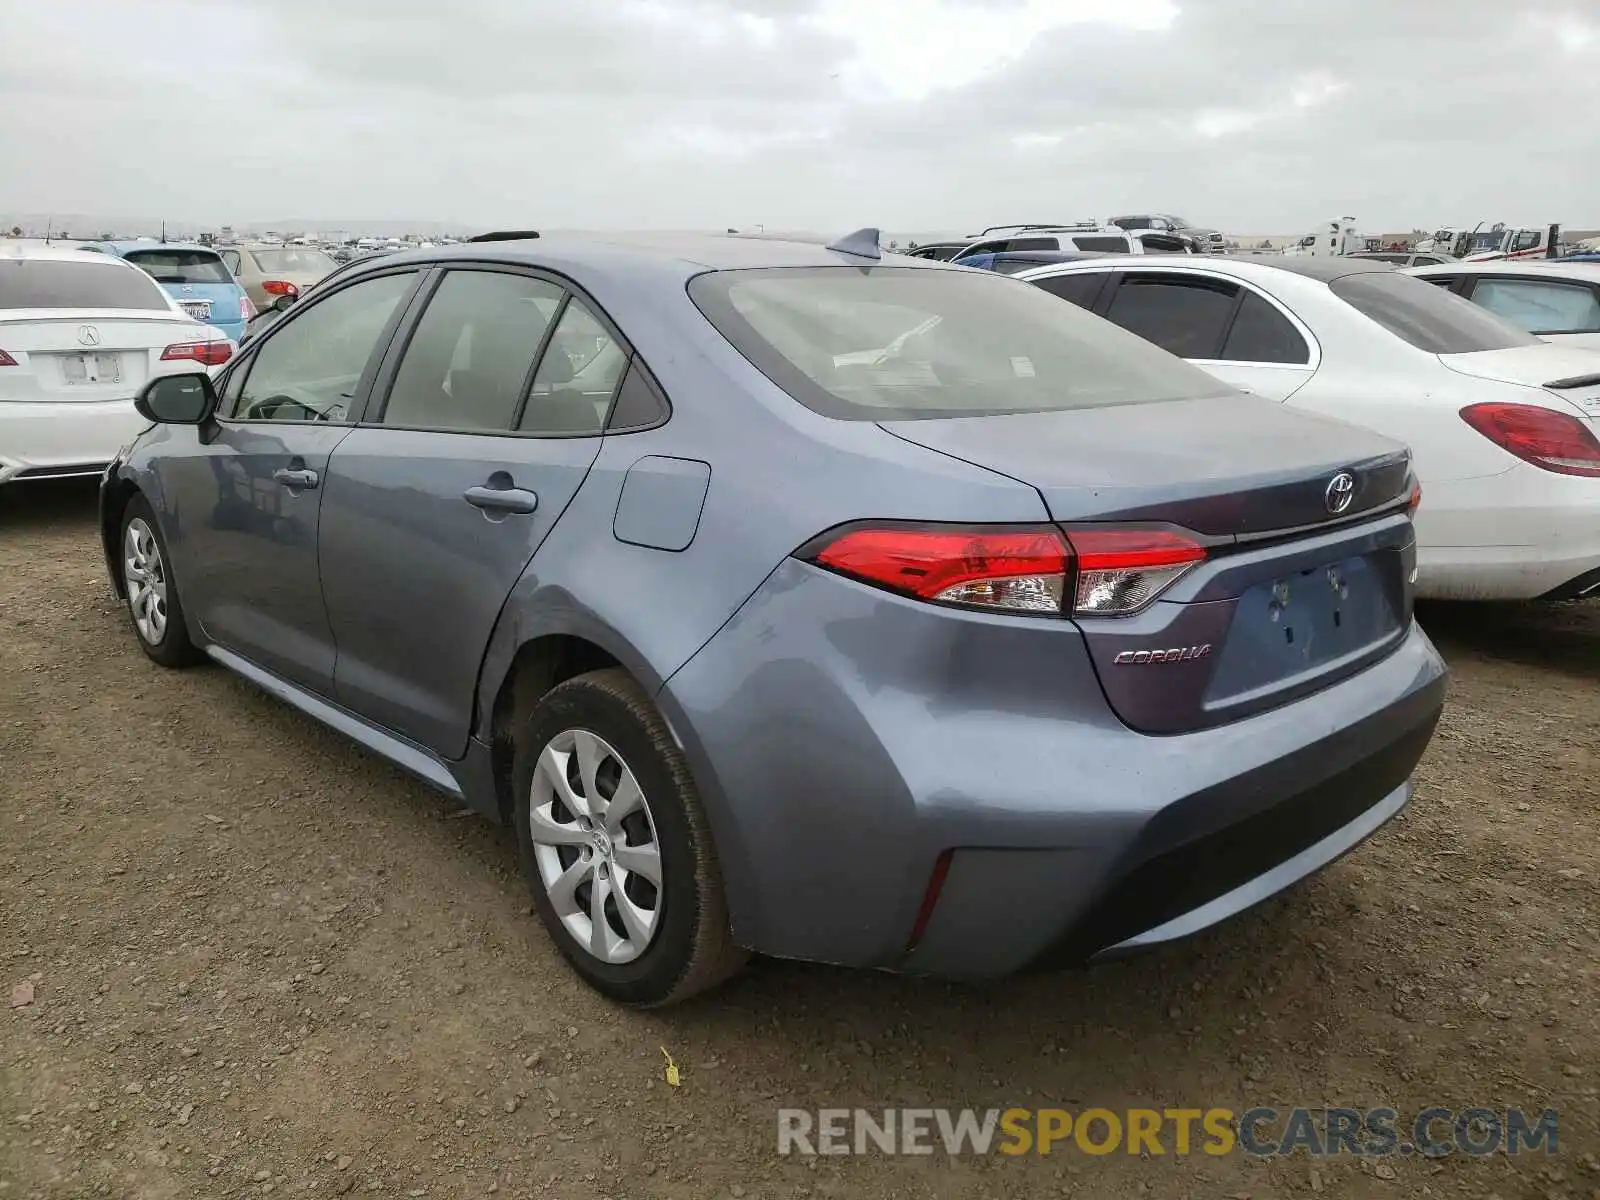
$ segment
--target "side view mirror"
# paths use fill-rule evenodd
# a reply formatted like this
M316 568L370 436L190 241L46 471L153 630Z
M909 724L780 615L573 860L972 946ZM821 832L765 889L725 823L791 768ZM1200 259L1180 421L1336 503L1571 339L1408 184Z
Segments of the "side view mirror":
M297 297L285 294L276 297L270 306L271 310L281 313L285 311L293 305L296 301Z
M170 424L199 425L209 420L216 410L218 397L210 375L202 372L160 376L153 379L141 388L135 400L135 407L141 416L152 422Z

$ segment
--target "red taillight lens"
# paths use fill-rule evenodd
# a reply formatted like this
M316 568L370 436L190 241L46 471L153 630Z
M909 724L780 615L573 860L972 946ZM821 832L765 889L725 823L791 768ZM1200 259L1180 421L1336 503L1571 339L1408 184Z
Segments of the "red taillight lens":
M248 295L241 293L240 297L241 319L247 322L254 318L256 314L256 310Z
M967 529L881 526L859 527L842 533L809 557L818 565L925 600L1027 613L1060 615L1072 551L1057 529Z
M1413 476L1407 504L1407 516L1414 516L1420 506L1422 499L1422 488L1419 480Z
M232 346L226 341L175 344L167 346L160 357L164 361L193 361L209 366L222 365L230 360L232 353Z
M18 364L12 356L3 350L0 350L0 367L9 366L17 366Z
M928 601L1036 615L1125 616L1138 612L1208 555L1204 546L1179 531L1082 527L1064 533L1054 528L956 528L933 526L871 525L844 530L804 556L815 564L864 581Z
M268 295L298 297L299 293L299 287L291 282L276 280L270 280L263 283L262 288Z
M1600 478L1600 442L1588 426L1574 416L1538 406L1503 403L1481 403L1460 410L1461 417L1478 432L1513 455L1542 469L1561 474Z
M1076 557L1077 567L1073 612L1082 616L1126 616L1141 610L1208 555L1204 545L1176 531L1078 528L1067 532Z

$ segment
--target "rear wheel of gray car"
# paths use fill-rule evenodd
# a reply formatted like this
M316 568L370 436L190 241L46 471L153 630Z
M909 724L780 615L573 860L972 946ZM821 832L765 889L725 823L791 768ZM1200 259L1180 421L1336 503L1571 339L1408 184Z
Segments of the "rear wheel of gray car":
M705 814L684 758L651 700L625 670L607 669L573 678L550 690L523 719L514 736L515 819L524 868L537 912L566 958L586 981L612 999L643 1008L674 1003L720 983L738 970L747 956L731 939L722 879Z
M120 526L119 558L124 592L131 623L142 650L154 661L169 668L193 664L201 657L190 639L170 564L171 560L148 502L136 493L125 508Z

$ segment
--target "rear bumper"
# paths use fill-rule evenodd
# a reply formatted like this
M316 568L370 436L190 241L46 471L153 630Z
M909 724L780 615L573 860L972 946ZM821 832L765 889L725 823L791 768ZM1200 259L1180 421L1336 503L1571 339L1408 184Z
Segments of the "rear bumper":
M1313 696L1229 724L1193 733L1156 737L1135 733L1111 715L1076 629L1020 619L973 617L952 642L945 614L790 562L663 688L660 702L685 749L712 818L738 941L762 953L952 977L997 977L1046 960L1091 958L1185 935L1262 900L1346 851L1399 810L1442 707L1447 672L1427 637L1415 626L1385 659ZM949 870L921 940L909 945L935 864L949 850Z
M0 402L0 484L24 480L98 475L122 447L150 423L137 414L131 398L90 402Z
M1495 477L1430 484L1417 516L1418 564L1417 593L1421 598L1451 600L1527 600L1560 597L1600 569L1600 480L1559 475L1521 464Z

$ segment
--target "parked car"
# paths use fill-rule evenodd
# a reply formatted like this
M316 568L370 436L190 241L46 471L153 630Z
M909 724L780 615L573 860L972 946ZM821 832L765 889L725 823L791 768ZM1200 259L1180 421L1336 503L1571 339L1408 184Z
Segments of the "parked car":
M152 377L225 363L233 345L220 330L195 322L146 272L108 253L0 241L0 484L100 474L121 447L149 424L134 411L134 396Z
M1441 255L1398 251L1360 251L1347 256L1351 258L1384 262L1399 267L1406 267L1445 264L1454 261Z
M1548 344L1481 309L1378 262L1340 258L1218 258L1199 263L1123 258L1040 268L1016 276L1132 330L1242 389L1298 408L1361 424L1409 444L1428 500L1418 517L1419 595L1455 599L1558 599L1600 593L1600 354Z
M1522 329L1555 343L1600 351L1600 263L1538 259L1532 260L1466 261L1411 271L1416 277L1446 289L1490 311Z
M991 227L959 252L956 258L985 253L1005 253L1021 251L1056 251L1091 253L1191 253L1190 243L1178 235L1156 231L1129 231L1091 221L1059 226L1035 225Z
M140 400L156 427L117 459L101 489L105 559L144 653L170 667L209 657L516 831L536 913L577 973L610 998L650 1006L690 996L733 973L749 952L946 976L988 977L1054 958L1090 959L1162 943L1239 912L1346 852L1400 810L1441 709L1446 669L1411 614L1413 476L1405 448L1375 433L1240 395L1144 341L1002 275L882 255L869 230L827 246L726 237L547 238L436 248L355 264L293 306L222 374L158 382Z
M1168 214L1140 214L1110 218L1107 224L1131 231L1154 231L1174 234L1186 242L1193 253L1223 253L1226 248L1224 235L1218 230L1193 226L1182 218Z
M211 248L198 244L137 240L84 243L81 248L117 255L152 276L190 318L221 330L230 339L237 342L256 310L242 285L235 279L219 254Z
M902 252L908 257L921 258L937 261L949 261L960 255L972 242L971 238L955 241L942 241L923 243L911 247Z
M292 298L333 271L338 264L324 251L318 248L277 245L238 245L219 248L219 252L232 273L244 287L258 310L270 306L275 298L286 295Z
M968 255L954 260L954 265L991 270L1006 274L1015 274L1021 271L1052 263L1074 261L1102 256L1084 252L1035 251L993 252Z

